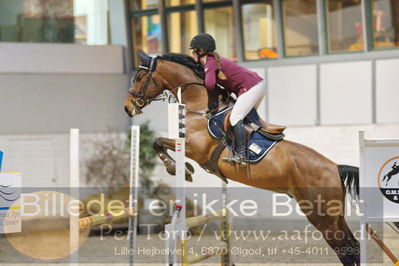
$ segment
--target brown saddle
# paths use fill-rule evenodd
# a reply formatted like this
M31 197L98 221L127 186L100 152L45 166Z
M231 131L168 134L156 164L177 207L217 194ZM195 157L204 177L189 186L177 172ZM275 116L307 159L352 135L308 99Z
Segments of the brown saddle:
M266 122L260 118L259 119L261 126L260 126L254 123L246 124L244 126L247 132L249 133L253 131L257 131L259 130L263 131L268 134L275 135L281 135L284 131L286 128L286 126L276 125L269 123ZM232 110L228 110L225 116L224 123L224 129L226 133L231 126L231 124L229 118L230 118Z

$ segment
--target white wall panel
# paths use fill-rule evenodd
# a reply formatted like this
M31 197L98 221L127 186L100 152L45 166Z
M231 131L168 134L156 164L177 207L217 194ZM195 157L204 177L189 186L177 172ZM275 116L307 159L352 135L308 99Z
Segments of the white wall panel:
M69 129L59 134L27 134L23 135L19 134L8 135L0 134L0 148L4 153L3 172L22 172L22 183L24 188L35 187L70 187L69 162ZM124 144L127 131L123 133L100 133L92 134L80 133L80 187L86 187L87 161L93 158L93 153L97 155L98 149L97 141L104 139L108 141L112 139L120 139ZM89 191L81 190L83 194Z
M378 60L376 63L376 101L377 119L377 123L398 123L399 121L399 59L393 59L391 60Z
M119 74L124 73L124 69L123 46L92 46L72 44L55 44L33 43L3 43L0 43L0 73L102 73Z
M110 129L119 131L127 129L130 120L124 110L124 100L127 95L127 85L128 79L126 75L99 75L53 74L49 75L39 74L0 74L0 134L59 133L65 132L74 127L80 128L84 132L96 132Z
M321 110L321 124L351 124L372 123L372 66L371 61L360 61L358 62L322 64L321 63L320 70Z
M304 65L302 66L296 66L274 67L268 68L268 74L266 78L268 82L268 90L267 101L269 105L269 117L267 120L274 123L290 125L310 125L315 124L316 118L317 76L316 65Z

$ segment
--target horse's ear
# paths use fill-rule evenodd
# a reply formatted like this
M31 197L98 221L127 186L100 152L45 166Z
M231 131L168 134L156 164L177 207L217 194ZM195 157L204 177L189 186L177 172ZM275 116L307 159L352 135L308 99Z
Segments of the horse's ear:
M152 57L150 56L142 50L140 49L141 50L137 50L137 55L138 55L143 66L149 66L150 63L152 59Z
M141 57L151 57L141 49L138 49L137 52L137 54Z

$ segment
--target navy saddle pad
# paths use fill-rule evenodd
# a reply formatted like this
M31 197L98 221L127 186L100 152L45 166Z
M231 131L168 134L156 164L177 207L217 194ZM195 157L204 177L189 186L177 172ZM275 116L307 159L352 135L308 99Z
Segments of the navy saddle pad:
M250 139L247 144L247 150L246 154L249 155L247 161L253 163L260 161L273 147L277 141L269 139L254 130L250 135ZM213 137L220 141L225 134L223 126L224 119L226 114L232 107L231 107L218 113L208 120L208 130ZM259 124L259 116L256 109L252 109L245 119L247 122ZM227 146L231 151L232 147L232 143L230 138L228 138L227 142Z

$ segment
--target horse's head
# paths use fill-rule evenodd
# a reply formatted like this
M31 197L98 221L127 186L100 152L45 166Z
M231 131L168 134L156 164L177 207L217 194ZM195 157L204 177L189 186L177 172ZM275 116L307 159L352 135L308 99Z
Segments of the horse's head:
M134 78L130 88L124 104L125 110L129 116L133 116L142 113L142 109L161 94L163 90L164 85L159 78L159 73L156 71L158 59L150 56L142 51L138 51L138 55L140 59L141 63L139 68Z
M197 63L189 56L182 54L177 54L171 53L153 58L141 50L137 52L141 62L140 66L134 78L124 105L126 111L129 116L133 116L142 113L142 109L153 101L160 100L170 100L174 97L178 101L183 100L178 97L180 91L181 95L185 92L187 87L197 88L185 93L189 95L187 98L198 105L200 98L199 94L206 103L208 97L202 97L207 94L203 81L205 74L202 66ZM200 86L202 89L198 89ZM189 102L184 103L188 104Z

